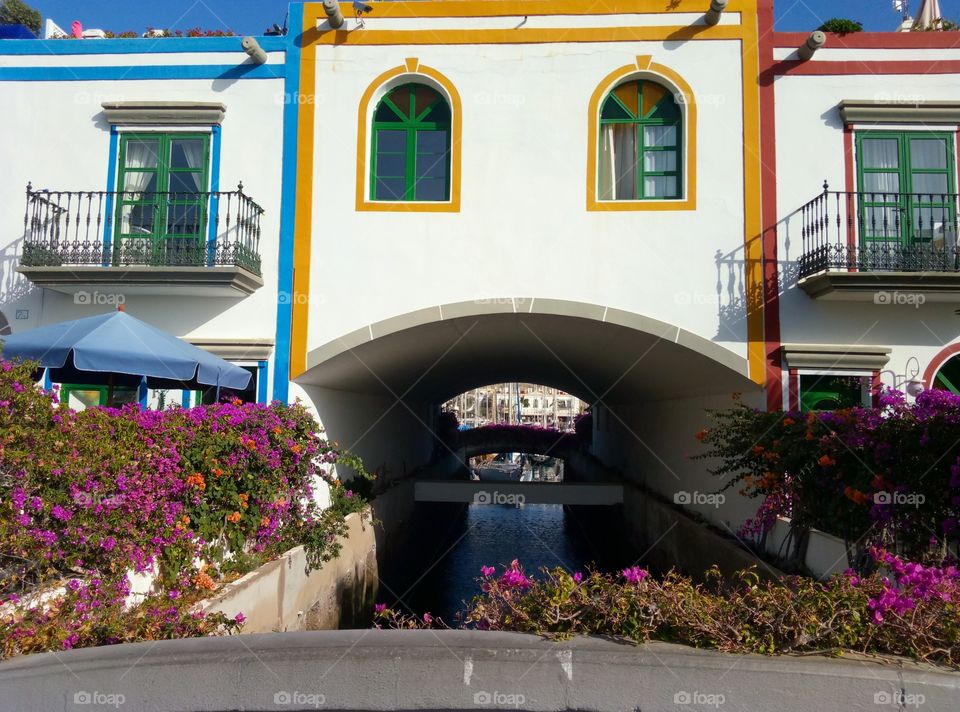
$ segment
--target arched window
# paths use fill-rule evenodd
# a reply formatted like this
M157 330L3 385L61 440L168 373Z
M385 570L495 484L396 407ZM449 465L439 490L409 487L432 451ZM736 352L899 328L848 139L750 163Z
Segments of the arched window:
M955 394L960 394L960 355L955 355L944 363L937 372L932 384L932 388L949 391Z
M379 102L374 112L373 127L370 195L374 201L450 201L450 162L451 109L446 100L438 91L424 84L409 83L393 88Z
M600 114L598 198L603 201L622 201L681 198L683 190L682 163L682 114L672 91L660 84L649 80L631 80L618 85L607 95L602 104Z

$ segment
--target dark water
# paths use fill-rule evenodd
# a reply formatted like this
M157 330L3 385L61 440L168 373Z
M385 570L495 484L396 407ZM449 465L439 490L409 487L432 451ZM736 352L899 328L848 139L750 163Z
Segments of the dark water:
M620 507L564 507L560 505L535 505L515 506L418 503L403 551L383 574L378 600L397 610L418 615L428 612L452 625L456 624L456 615L472 597L480 592L477 580L482 566L496 566L499 572L515 558L529 575L542 567L560 566L570 571L585 571L589 565L604 571L614 571L638 563L637 554L624 540Z

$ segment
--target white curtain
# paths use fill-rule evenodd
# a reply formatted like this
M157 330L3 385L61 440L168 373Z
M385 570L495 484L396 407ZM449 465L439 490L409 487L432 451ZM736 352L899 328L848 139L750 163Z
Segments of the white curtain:
M901 191L899 168L899 142L895 139L864 139L861 144L863 154L861 158L863 167L867 169L883 169L889 172L863 172L863 188L866 193L885 193L896 194Z
M602 125L599 186L599 195L601 200L635 200L637 196L636 191L636 164L637 160L636 137L636 127L632 124L608 124Z
M203 188L200 183L203 174L202 170L203 152L204 141L195 139L187 139L174 142L182 148L185 159L188 167L198 172L188 174L193 183L194 190L199 193Z
M156 175L157 160L157 141L130 140L126 142L125 151L124 177L122 189L128 194L121 197L128 199L143 199L143 196L129 194L139 194L146 190ZM153 226L153 210L148 206L125 205L122 209L120 230L121 234L129 235L150 234Z

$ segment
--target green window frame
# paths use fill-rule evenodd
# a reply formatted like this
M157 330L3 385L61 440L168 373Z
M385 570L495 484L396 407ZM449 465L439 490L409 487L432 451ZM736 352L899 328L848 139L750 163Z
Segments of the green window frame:
M450 200L451 162L451 112L449 103L441 93L426 84L408 83L392 88L378 103L374 112L371 151L370 195L372 200L384 201L446 202Z
M956 240L956 161L954 147L954 133L917 131L863 130L856 133L858 209L861 244L880 242L908 245ZM938 143L943 151L936 151Z
M598 155L598 198L602 201L659 200L681 199L684 192L683 177L684 145L682 112L671 89L659 83L646 80L631 80L614 87L601 104Z
M123 132L120 137L115 225L115 256L119 264L202 264L206 256L207 222L211 153L211 134L202 132Z
M801 411L805 412L814 411L835 410L866 405L864 394L869 392L869 384L865 381L870 377L864 376L840 374L800 374L799 379L799 391Z
M109 392L109 387L92 385L76 384L61 384L59 399L61 404L69 406L71 393L76 395L85 408L107 405ZM115 386L113 391L114 407L118 407L130 403L139 403L139 387Z

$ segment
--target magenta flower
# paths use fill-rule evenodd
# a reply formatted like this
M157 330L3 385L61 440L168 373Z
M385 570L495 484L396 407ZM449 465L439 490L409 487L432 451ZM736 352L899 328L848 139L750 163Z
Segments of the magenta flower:
M483 577L489 577L493 575L496 571L495 567L491 566L481 566L481 573Z
M353 490L347 489L345 493L345 497L349 499L349 498L353 498L354 494Z
M379 603L375 605L374 610L377 615L380 615L384 613L386 609L386 603Z
M530 587L531 583L524 574L517 559L513 559L510 566L503 574L500 580L507 588L518 588L525 589Z
M578 584L582 581L583 577L581 572L578 571L573 574L573 581Z
M638 584L646 578L648 574L646 570L638 566L634 566L624 569L622 572L623 577L630 583L634 584Z
M428 612L427 612L423 614L423 622L428 625L432 623L434 619L432 615Z
M234 617L234 622L239 625L241 625L245 622L246 618L244 614L241 612Z

